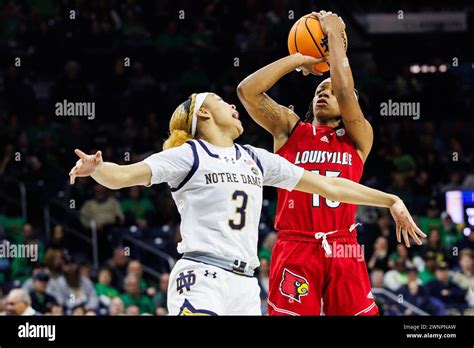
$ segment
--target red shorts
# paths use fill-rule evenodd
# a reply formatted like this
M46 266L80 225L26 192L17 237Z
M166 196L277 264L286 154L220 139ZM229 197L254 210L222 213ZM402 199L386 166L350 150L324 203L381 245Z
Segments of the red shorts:
M355 231L341 230L326 238L330 249L331 256L327 256L321 239L317 240L313 234L305 232L279 231L278 239L273 249L270 268L268 307L269 315L342 315L347 316L378 315L378 309L373 299L366 264L364 258L363 248L357 243Z

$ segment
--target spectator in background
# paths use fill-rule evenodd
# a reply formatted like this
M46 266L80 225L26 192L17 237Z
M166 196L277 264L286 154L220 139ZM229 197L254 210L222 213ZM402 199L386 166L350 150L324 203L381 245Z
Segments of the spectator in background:
M437 262L441 262L442 260L443 259L437 260L436 256L433 252L429 251L428 251L425 256L425 264L423 270L420 272L419 276L421 280L423 285L425 285L429 282L436 279L435 273L436 269Z
M32 273L34 266L35 262L44 260L44 244L35 236L35 232L32 225L26 222L22 229L22 234L18 235L16 239L13 242L18 244L29 245L30 248L35 248L37 252L36 260L31 259L33 258L19 257L13 258L11 262L12 274L12 278L14 279L23 281L29 278Z
M455 271L451 272L451 278L454 284L458 285L462 289L468 292L470 305L474 307L473 295L474 289L474 271L473 250L465 249L460 252L459 259L459 269Z
M444 262L440 262L437 266L435 276L436 274L436 280L431 281L426 285L430 295L440 300L446 304L447 308L456 308L462 311L467 305L465 300L466 292L453 282L449 278L449 270L447 264Z
M409 268L407 271L407 284L402 286L398 291L398 295L402 295L403 301L406 301L410 303L424 311L433 314L429 298L429 294L426 288L422 285L421 281L418 277L418 272L416 268ZM404 315L413 315L413 311L408 308L404 308Z
M156 295L154 296L153 301L155 309L155 314L158 316L162 316L167 314L168 313L167 308L167 295L169 283L169 273L163 273L160 278L159 285L159 289Z
M385 272L381 269L373 269L370 273L371 288L383 288L385 287L384 282L384 278Z
M441 220L439 216L440 216L440 210L435 199L431 199L429 202L427 209L426 207L425 215L419 217L419 226L422 231L429 231L432 229L438 229L442 228Z
M6 304L6 311L8 315L23 316L30 316L37 315L37 313L31 306L31 299L28 293L23 289L14 289L10 291L7 297Z
M154 214L154 206L152 201L147 197L143 197L140 190L139 186L134 186L129 188L128 193L128 197L122 201L121 206L123 212L126 218L127 225L137 225L139 228L144 229L148 226L148 222L152 217L153 212Z
M136 305L131 305L126 308L125 315L132 316L139 316L140 314L140 308Z
M403 244L400 243L396 245L396 250L390 256L388 263L389 267L393 269L398 261L403 262L406 268L411 268L415 267L419 270L423 270L424 262L422 258L415 254L414 250L411 248L409 249Z
M112 276L112 281L111 285L116 289L122 292L125 277L127 273L127 266L129 262L129 258L125 251L124 247L118 247L113 250L113 254L112 258L107 261L106 266L111 270Z
M125 308L124 303L120 297L114 297L111 301L111 302L108 308L108 314L111 316L125 315Z
M458 232L458 227L453 221L450 215L445 211L441 213L441 220L442 226L440 230L442 243L445 249L449 249L458 241L462 239L462 234Z
M128 313L128 308L131 306L137 306L139 309L139 313L144 314L142 313L154 314L154 309L152 300L145 294L140 290L139 279L135 274L128 274L125 279L124 283L125 293L121 297L123 301Z
M48 284L49 280L49 276L46 272L41 272L34 275L33 280L33 288L29 293L31 300L31 305L33 309L37 312L44 314L50 311L53 305L56 304L56 299L50 294L46 291Z
M441 261L445 260L445 251L442 245L442 243L440 233L438 228L433 228L429 230L428 235L427 241L425 245L424 244L422 248L424 255L428 252L430 252L434 254L437 260Z
M63 270L63 274L56 279L50 281L47 291L53 295L58 303L71 310L79 305L83 305L87 309L97 309L99 305L99 301L96 294L92 281L88 278L81 276L78 265L74 258L69 254L65 254L64 257Z
M51 307L49 311L44 314L46 315L63 316L64 314L64 310L63 306L59 305L58 303L54 303Z
M403 285L407 284L408 280L406 272L406 264L405 260L401 259L397 259L393 264L392 269L385 273L384 280L384 286L392 291L396 291ZM412 267L414 266L409 266Z
M63 250L69 250L70 246L68 241L66 237L65 236L63 226L60 224L56 224L53 229L53 233L52 234L51 239L48 244L48 248L51 248Z
M386 237L381 236L376 239L374 246L374 250L368 262L367 266L370 271L376 268L384 271L388 271L388 241Z
M127 270L127 275L128 275L132 274L136 276L139 281L139 283L140 289L149 290L148 287L146 280L143 277L143 267L140 261L138 260L132 260L128 263ZM156 289L154 292L156 293Z
M80 211L81 221L84 227L89 228L92 220L96 223L99 248L99 254L100 260L104 260L110 257L111 252L110 247L110 235L113 231L113 227L118 224L122 224L125 219L118 200L116 198L109 195L109 191L104 187L98 184L96 184L94 188L94 198L86 201Z
M277 239L277 235L275 232L271 232L267 234L267 235L264 239L260 250L258 256L262 259L264 258L270 260L273 247Z
M119 291L112 286L111 287L112 278L112 274L109 268L103 266L98 273L98 282L94 286L96 292L99 299L101 305L105 307L109 307L113 299L119 296Z
M456 250L461 250L465 249L474 250L474 231L469 230L467 237L466 236L457 242L455 243L454 247L458 249Z

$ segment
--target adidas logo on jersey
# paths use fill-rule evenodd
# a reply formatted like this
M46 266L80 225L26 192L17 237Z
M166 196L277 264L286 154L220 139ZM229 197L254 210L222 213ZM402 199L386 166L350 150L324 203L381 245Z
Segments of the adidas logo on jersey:
M320 140L324 142L329 143L329 141L326 135L324 135Z
M373 299L373 295L371 291L370 290L367 296L368 299Z

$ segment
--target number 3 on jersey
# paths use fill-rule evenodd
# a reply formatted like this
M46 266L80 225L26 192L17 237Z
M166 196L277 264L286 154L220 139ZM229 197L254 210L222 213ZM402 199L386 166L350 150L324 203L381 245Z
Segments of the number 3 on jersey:
M237 206L235 212L236 214L240 215L234 219L229 219L229 225L232 229L237 230L241 230L244 226L245 228L246 211L248 200L248 195L243 191L235 191L232 196L232 201L237 201L237 203L240 197L241 199L240 205Z
M341 202L336 201L332 201L328 199L325 199L326 205L330 208L335 208L339 207L340 203ZM316 194L312 194L313 198L312 205L314 207L320 207L320 195ZM325 176L330 177L337 177L339 176L341 172L339 171L334 171L326 170ZM315 170L311 171L317 173L315 174L320 174L320 171L318 170ZM322 175L324 175L325 174L321 174Z

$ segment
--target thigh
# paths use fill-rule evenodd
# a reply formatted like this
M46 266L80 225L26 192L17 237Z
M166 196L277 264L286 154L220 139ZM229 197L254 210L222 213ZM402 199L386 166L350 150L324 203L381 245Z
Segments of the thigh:
M270 268L270 278L268 304L268 310L270 315L320 315L321 307L322 281L323 277L323 266L320 259L321 255L321 247L319 244L277 240L272 253Z
M219 268L188 260L179 260L174 267L170 275L168 291L168 311L170 315L191 315L195 316L202 315L221 315L226 314L225 293L225 272Z
M363 255L363 248L356 242L347 243L333 244L333 257L326 258L327 277L325 282L323 294L323 311L325 315L356 316L378 315L378 309L372 296L371 287L366 264Z
M230 315L254 315L258 316L262 315L261 310L260 287L258 283L257 278L242 276L230 273L228 279L228 296L229 304L227 312Z

